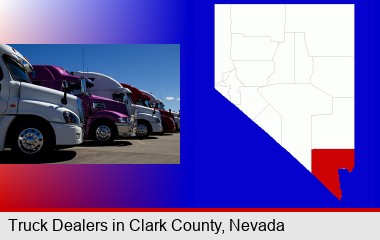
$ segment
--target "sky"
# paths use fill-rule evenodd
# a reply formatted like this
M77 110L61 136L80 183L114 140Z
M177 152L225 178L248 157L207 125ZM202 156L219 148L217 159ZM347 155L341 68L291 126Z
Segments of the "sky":
M69 71L83 71L83 56L82 52L84 52L84 71L97 72L110 76L120 82L127 83L136 87L141 90L145 90L152 93L164 102L166 110L170 109L174 111L180 110L180 46L177 44L126 44L122 45L94 44L89 44L85 45L79 44L10 44L27 58L33 64L56 65L64 68Z

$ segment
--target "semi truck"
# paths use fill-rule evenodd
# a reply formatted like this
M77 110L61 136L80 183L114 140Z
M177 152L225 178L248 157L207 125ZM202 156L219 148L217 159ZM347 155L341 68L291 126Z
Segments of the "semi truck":
M165 132L170 133L176 131L176 124L174 119L174 115L170 112L165 110L163 102L157 99L152 93L142 90L140 90L145 97L146 101L149 101L150 106L155 109L161 112L162 119L164 131Z
M136 130L136 122L133 115L129 114L133 111L129 112L125 104L106 98L94 95L89 93L88 88L92 87L93 85L92 81L86 78L71 75L67 70L58 66L44 65L33 65L34 71L29 75L34 84L58 90L61 90L61 85L62 81L66 81L69 86L68 88L70 92L79 97L82 101L83 105L85 122L84 127L84 139L93 140L99 144L104 145L112 144L116 137L128 137L135 136Z
M17 156L31 160L37 159L45 155L54 149L77 145L83 143L83 131L82 127L83 113L81 102L77 97L67 93L67 82L61 82L64 92L54 90L40 86L33 85L27 74L33 71L33 67L26 58L13 47L6 45L0 45L0 152L9 147Z
M115 100L122 101L126 104L131 106L132 109L135 109L137 118L137 128L136 133L137 137L142 138L146 138L152 133L163 133L163 128L161 122L161 116L160 112L153 109L149 107L144 106L135 102L131 97L135 95L138 90L132 86L124 84L124 86L111 77L100 73L92 72L84 72L79 71L71 73L75 76L85 76L94 82L94 86L90 90L91 93L100 96L108 98Z

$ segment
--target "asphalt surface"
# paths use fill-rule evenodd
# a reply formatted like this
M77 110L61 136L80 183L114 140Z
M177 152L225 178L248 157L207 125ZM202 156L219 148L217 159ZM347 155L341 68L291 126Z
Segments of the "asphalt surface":
M174 134L155 135L151 136L147 139L138 139L132 138L116 140L111 146L102 146L96 145L91 141L87 141L76 147L55 151L48 157L41 159L35 162L31 162L23 159L15 159L15 156L8 150L0 153L0 164L13 164L36 163L70 164L180 164L180 133L172 133Z

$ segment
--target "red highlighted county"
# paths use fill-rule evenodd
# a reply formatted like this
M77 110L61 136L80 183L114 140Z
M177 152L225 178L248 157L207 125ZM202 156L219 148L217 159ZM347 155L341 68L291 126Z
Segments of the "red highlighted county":
M340 187L339 175L338 171L341 169L345 169L351 172L354 167L354 149L312 149L312 174L332 193L341 201L342 195L342 191Z
M351 171L354 165L355 133L355 105L354 4L341 4L337 5L325 4L312 5L308 4L215 4L215 89L224 96L267 133L325 185L338 199L342 198L339 180L339 169L347 169Z

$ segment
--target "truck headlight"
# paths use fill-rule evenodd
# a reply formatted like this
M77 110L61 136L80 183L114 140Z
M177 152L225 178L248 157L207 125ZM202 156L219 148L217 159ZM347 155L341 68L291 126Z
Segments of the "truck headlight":
M130 119L128 118L119 118L119 120L118 118L119 122L124 123L130 123Z
M68 111L64 111L63 113L63 117L65 121L66 124L74 124L78 125L80 124L80 120L79 119L75 114Z

